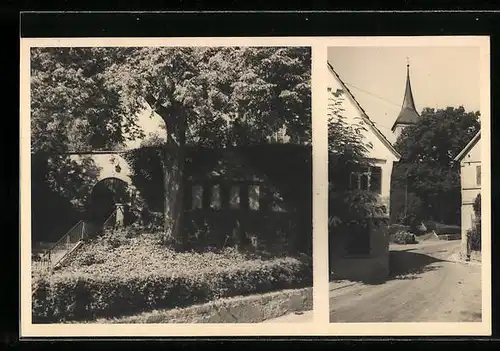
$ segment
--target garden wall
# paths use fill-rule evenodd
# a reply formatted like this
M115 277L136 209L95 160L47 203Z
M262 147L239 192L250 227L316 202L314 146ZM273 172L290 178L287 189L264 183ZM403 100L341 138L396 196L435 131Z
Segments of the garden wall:
M184 227L188 234L188 246L193 247L247 245L273 252L297 250L310 253L312 249L312 158L311 147L291 144L269 144L265 145L216 149L206 148L188 148L185 167ZM158 183L152 181L151 186Z

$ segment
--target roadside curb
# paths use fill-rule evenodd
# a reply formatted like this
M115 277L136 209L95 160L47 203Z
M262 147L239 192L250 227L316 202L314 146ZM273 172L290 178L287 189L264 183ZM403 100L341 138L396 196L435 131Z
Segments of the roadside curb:
M183 308L167 310L157 310L127 317L119 318L111 320L97 320L96 323L259 323L269 319L277 318L293 312L312 310L312 303L313 299L312 288L307 288L285 290L257 295L243 296L218 300L204 304Z

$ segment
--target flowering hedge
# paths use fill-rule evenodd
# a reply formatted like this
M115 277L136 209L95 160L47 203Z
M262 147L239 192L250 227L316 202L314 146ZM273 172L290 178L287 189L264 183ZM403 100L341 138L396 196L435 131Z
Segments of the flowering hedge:
M226 297L308 286L312 285L312 271L310 263L294 257L277 257L270 259L263 259L247 256L232 249L216 252L194 253L195 252L177 253L159 245L150 238L141 241L136 238L109 238L102 238L100 243L88 245L69 266L49 276L39 277L35 283L38 287L33 296L33 322L38 323L71 320L88 320L100 317L113 317L155 309L181 307Z

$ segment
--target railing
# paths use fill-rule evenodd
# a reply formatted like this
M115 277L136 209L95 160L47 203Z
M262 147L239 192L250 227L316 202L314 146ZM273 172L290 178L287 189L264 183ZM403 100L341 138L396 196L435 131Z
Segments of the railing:
M116 222L117 209L115 208L105 221L102 226L103 231L107 229L114 229Z
M115 208L105 221L102 226L96 226L91 223L87 223L83 221L80 221L74 226L64 235L36 261L32 260L32 271L44 271L49 270L52 268L66 256L79 242L100 229L104 230L107 229L115 229L117 211Z
M80 221L73 227L54 244L42 257L42 261L49 261L50 266L54 266L68 253L74 248L77 243L84 239L86 234L84 221Z

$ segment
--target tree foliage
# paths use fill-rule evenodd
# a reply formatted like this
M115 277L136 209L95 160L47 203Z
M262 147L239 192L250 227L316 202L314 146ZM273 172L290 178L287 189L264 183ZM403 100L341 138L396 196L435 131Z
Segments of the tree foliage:
M384 212L383 207L377 195L369 191L350 189L349 181L351 172L355 172L368 165L366 158L366 153L372 146L364 140L363 133L367 129L360 122L350 123L346 119L344 105L345 99L343 91L336 91L333 95L328 108L328 117L329 189L329 226L333 234L340 232L339 228L348 225L364 225L367 218L378 215Z
M395 146L402 156L402 160L397 164L393 172L392 185L391 205L393 221L401 219L405 208L404 196L399 196L398 193L410 192L422 203L421 219L429 219L452 224L459 223L460 213L460 168L453 158L459 153L478 131L480 127L479 120L479 112L466 112L463 107L448 107L444 109L437 109L425 108L416 124L405 128L396 142Z
M74 150L113 148L126 140L126 132L133 131L139 133L133 116L127 114L119 102L120 94L116 86L110 85L110 68L115 56L115 49L99 48L31 48L31 140L32 152L64 152Z
M179 117L175 115L182 110L187 123L186 132L186 142L198 145L219 147L227 145L255 143L265 141L268 136L285 125L292 137L310 136L310 49L306 48L148 48L132 48L125 63L120 62L112 66L113 84L119 87L121 104L130 115L134 115L144 107L144 102L148 103L152 110L166 120L167 131L171 136Z
M165 229L168 236L175 236L182 203L182 178L184 163L184 145L191 144L213 147L233 145L246 145L264 142L276 131L285 128L293 143L311 137L310 69L311 48L268 47L258 48L251 47L235 48L217 47L213 48L183 47L120 47L116 48L36 48L31 51L32 152L63 152L73 149L117 148L127 140L144 136L137 123L137 115L148 108L163 119L167 133L162 162L165 194Z
M345 100L344 93L341 91L334 93L328 108L328 138L329 186L332 191L338 190L341 191L348 189L348 185L350 172L366 165L365 156L371 146L364 141L362 132L366 130L364 126L360 123L349 123L344 115L345 111L344 104Z

